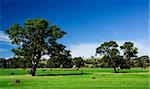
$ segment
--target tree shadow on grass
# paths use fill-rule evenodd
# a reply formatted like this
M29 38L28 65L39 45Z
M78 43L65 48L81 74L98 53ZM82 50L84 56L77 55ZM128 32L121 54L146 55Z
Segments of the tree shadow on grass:
M81 75L90 75L92 73L69 73L65 74L40 74L36 76L68 76Z

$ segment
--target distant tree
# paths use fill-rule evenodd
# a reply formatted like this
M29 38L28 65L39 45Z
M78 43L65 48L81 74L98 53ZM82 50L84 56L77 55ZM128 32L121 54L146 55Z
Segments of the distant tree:
M12 67L13 68L19 68L20 67L19 64L19 58L12 58L10 59ZM21 62L20 66L22 64Z
M51 55L52 53L52 49L53 45L58 43L57 40L63 37L66 33L57 26L55 25L49 24L47 20L39 18L37 19L29 19L25 21L24 25L20 26L19 24L14 24L9 28L5 31L8 33L9 37L13 44L19 45L18 46L18 48L11 50L15 53L15 57L20 57L26 59L24 60L29 60L32 64L32 76L35 76L35 72L40 60L42 56L48 54L46 55Z
M82 58L80 57L75 57L73 60L75 64L76 67L79 68L84 66L84 62Z
M120 66L120 57L119 59L120 55L119 56L120 53L118 49L117 50L118 44L114 41L108 41L110 42L105 42L99 46L96 50L96 53L99 54L101 55L99 56L103 56L103 59L106 64L107 62L107 66L108 65L114 69L114 72L117 72L116 68Z
M146 56L142 56L135 58L134 63L134 67L140 67L145 68L149 66L150 66L150 61L149 56L145 55Z
M46 64L42 62L38 62L40 63L36 66L39 68L45 68L46 66Z
M94 59L94 56L91 56L91 59Z
M0 58L0 68L7 68L7 63L5 58Z
M13 58L10 58L6 60L7 66L7 68L14 68L14 66L15 66L13 62Z
M95 60L91 58L88 58L84 59L84 62L87 64L94 64L95 62Z
M48 67L61 68L70 68L74 65L73 64L71 57L70 51L65 49L65 48L66 47L61 44L56 44L58 45L53 45L52 52L51 56L50 54L50 59L48 61L48 65L47 63Z
M90 67L91 68L100 67L100 63L99 65L100 61L99 59L101 58L85 58L83 59L84 63L84 67Z
M131 66L131 59L135 58L136 57L137 57L138 50L134 45L134 43L130 42L126 42L121 46L120 47L122 51L123 49L124 54L123 55L124 61L125 59L125 64L124 68L130 68Z

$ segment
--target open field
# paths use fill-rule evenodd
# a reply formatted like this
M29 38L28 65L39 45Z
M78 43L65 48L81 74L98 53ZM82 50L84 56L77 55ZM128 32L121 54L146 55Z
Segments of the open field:
M37 76L33 77L27 74L29 69L24 70L22 69L0 69L0 89L149 89L150 87L149 77L150 75L147 69L138 69L122 70L118 72L123 72L121 73L112 73L113 71L114 70L110 69L90 68L85 68L83 69L78 70L72 69L45 69L45 71L41 71L44 69L38 69L37 72ZM15 80L20 80L20 83L15 83ZM14 75L9 75L12 73L14 73Z

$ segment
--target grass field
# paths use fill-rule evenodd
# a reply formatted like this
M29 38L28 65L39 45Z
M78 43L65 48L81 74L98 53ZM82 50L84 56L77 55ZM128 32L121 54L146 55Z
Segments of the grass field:
M118 71L122 73L111 73L113 72L112 69L108 69L92 68L86 68L78 70L72 69L45 69L45 71L41 71L44 69L37 69L37 76L33 77L27 74L29 69L24 70L22 69L0 69L0 89L150 89L150 84L149 80L150 76L149 71L145 69L136 69L124 70ZM16 80L20 80L20 83L15 83ZM9 75L12 73L14 73L14 75Z

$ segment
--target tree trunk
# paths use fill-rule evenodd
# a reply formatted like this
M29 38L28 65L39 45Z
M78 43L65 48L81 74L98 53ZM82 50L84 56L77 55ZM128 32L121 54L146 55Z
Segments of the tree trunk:
M61 70L63 68L63 64L61 64L60 67Z
M35 76L35 70L31 70L32 77L33 76Z
M117 73L117 71L115 67L113 68L115 73Z
M32 76L35 76L36 74L36 69L40 59L41 59L41 54L40 56L41 52L38 52L38 54L37 59L33 59L37 61L33 61L32 66L33 64L31 72Z
M35 76L36 72L36 65L33 65L31 72L32 76Z

